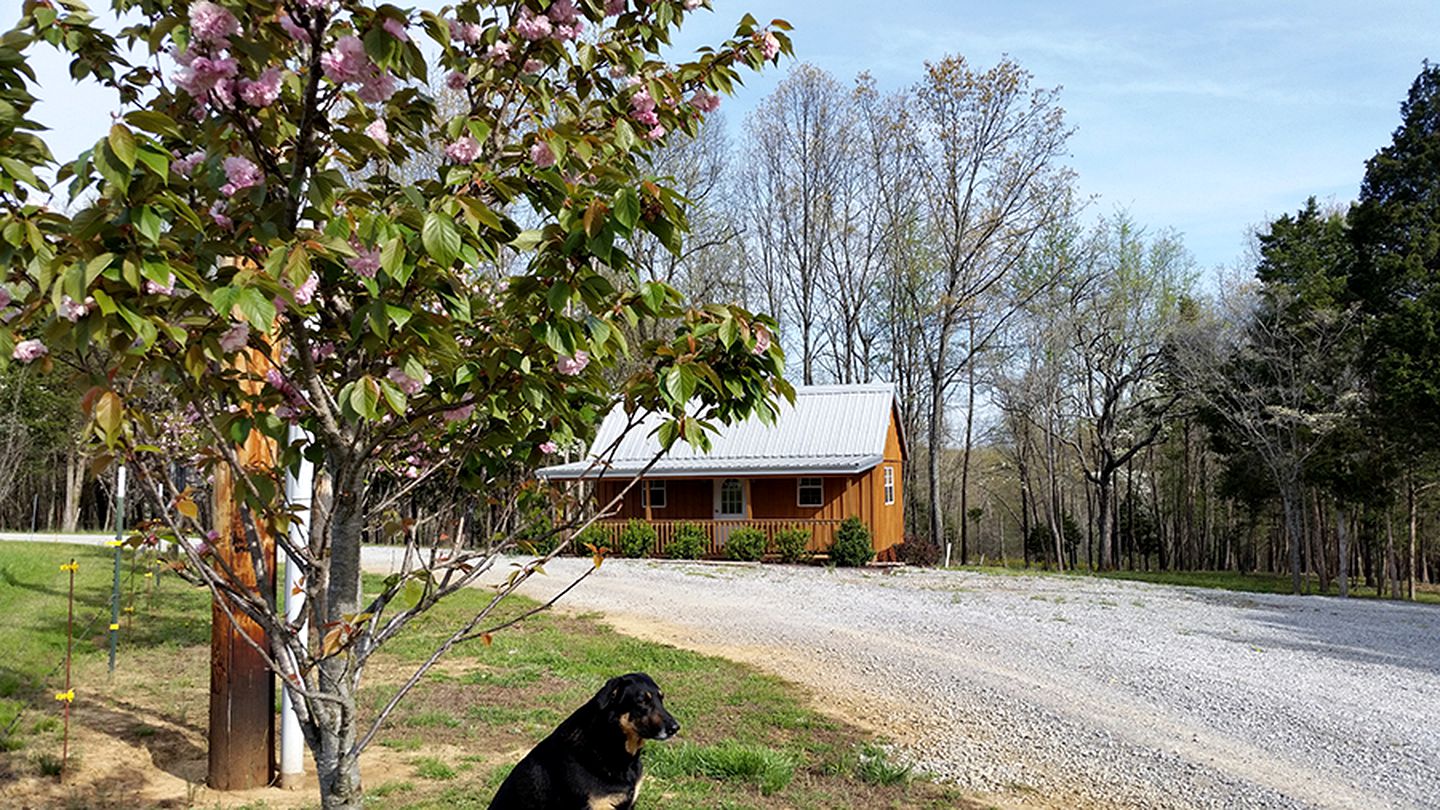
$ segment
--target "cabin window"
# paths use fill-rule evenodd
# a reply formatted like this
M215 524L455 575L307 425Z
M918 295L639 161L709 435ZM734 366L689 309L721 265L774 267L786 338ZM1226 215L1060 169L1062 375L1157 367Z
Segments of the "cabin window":
M797 492L797 504L801 507L819 507L823 505L823 479L818 477L803 477L798 479Z
M667 490L665 481L647 481L645 489L645 505L653 509L661 509L666 507L667 503Z
M742 482L737 479L727 479L722 482L720 493L720 511L722 515L743 515L745 510L744 503L744 490Z
M895 501L895 491L894 468L887 465L884 469L884 503L887 505L893 505Z

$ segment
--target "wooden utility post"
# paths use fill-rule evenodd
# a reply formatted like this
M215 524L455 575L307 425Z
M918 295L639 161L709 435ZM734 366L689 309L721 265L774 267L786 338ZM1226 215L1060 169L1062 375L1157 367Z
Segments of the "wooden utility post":
M232 606L234 623L217 599L212 605L212 636L209 717L209 757L208 784L216 790L243 790L269 785L274 777L275 745L275 683L266 661L245 637L266 649L269 641L262 627ZM253 560L231 469L218 464L214 476L214 513L217 537L213 551L235 574L238 585L258 593ZM274 466L277 451L272 441L253 431L238 449L240 464L247 469L268 469ZM261 545L267 581L258 585L273 594L276 559L275 540L268 533L256 530L254 536ZM236 358L236 369L262 378L269 363L261 352L247 349Z

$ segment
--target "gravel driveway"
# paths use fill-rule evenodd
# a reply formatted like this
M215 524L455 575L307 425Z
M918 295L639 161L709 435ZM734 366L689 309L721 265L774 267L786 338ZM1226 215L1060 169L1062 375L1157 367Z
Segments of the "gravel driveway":
M626 632L744 661L812 688L821 707L885 734L918 765L1007 807L1395 808L1440 807L1440 610L1430 606L1247 594L1078 578L987 575L912 569L849 571L776 566L678 564L611 560L560 603L572 609L597 610ZM537 598L555 592L587 565L581 560L558 560L525 588ZM389 566L377 550L366 565L382 572Z

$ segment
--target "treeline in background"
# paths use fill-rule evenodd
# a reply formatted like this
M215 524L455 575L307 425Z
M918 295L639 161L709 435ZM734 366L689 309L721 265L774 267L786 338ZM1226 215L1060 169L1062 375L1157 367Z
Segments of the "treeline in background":
M717 115L697 138L667 147L654 165L691 203L690 232L677 253L651 239L633 245L644 276L673 284L698 301L738 301L779 318L791 379L800 384L890 381L897 386L907 442L907 551L916 562L1025 564L1064 569L1207 570L1288 575L1292 589L1340 593L1362 585L1386 595L1412 597L1437 577L1440 401L1440 66L1425 65L1402 105L1393 139L1355 171L1360 192L1352 205L1296 200L1294 212L1254 226L1249 254L1229 268L1197 268L1177 233L1086 197L1065 161L1070 133L1058 90L1042 88L1014 61L984 67L955 56L927 66L914 87L886 92L864 75L850 82L803 64L734 128ZM87 474L78 396L87 387L58 374L43 379L17 366L0 375L0 524L9 529L100 529L110 525L110 483ZM443 493L418 489L399 509L416 519L446 504Z

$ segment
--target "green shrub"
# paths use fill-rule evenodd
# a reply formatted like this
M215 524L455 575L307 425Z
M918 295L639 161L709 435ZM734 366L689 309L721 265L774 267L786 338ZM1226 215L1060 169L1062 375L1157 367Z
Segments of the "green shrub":
M726 554L729 559L743 561L757 561L761 559L765 551L766 539L765 535L761 530L751 527L741 527L731 531L726 542Z
M792 526L781 530L776 533L774 539L776 550L781 561L788 563L800 562L809 560L811 555L807 547L812 539L812 532L800 526Z
M582 556L589 556L592 552L587 546L592 545L599 549L608 549L613 552L615 543L612 538L612 531L610 527L595 522L573 537L570 550L574 554Z
M677 527L674 536L666 548L667 556L673 559L700 559L708 549L708 536L702 527L693 523L683 523Z
M646 557L652 554L657 540L657 532L652 526L639 520L631 519L619 535L618 550L621 556L635 558Z
M848 567L863 566L875 556L869 528L857 517L851 516L844 520L836 533L836 539L830 551L830 559L838 565Z

